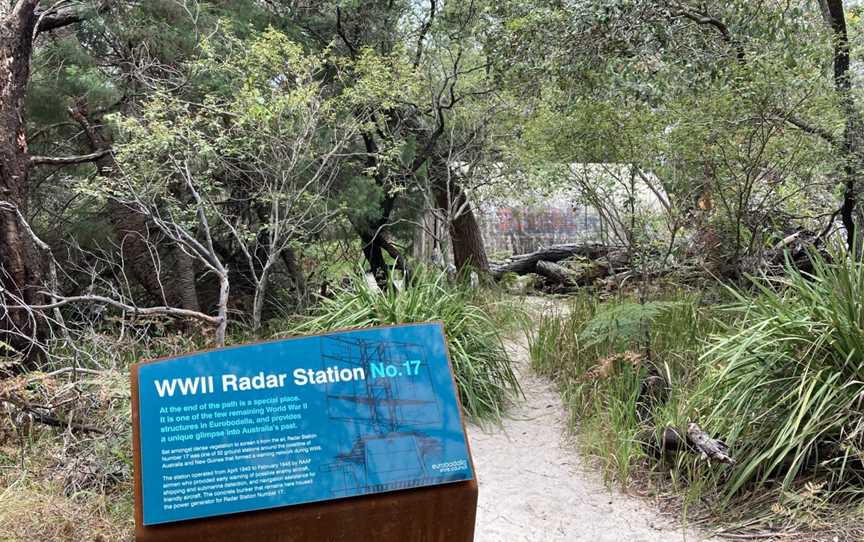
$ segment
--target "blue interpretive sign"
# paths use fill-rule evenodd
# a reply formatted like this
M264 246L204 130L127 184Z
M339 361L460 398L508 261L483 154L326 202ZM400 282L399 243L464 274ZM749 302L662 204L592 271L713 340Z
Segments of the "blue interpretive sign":
M359 330L255 344L191 354L138 366L140 478L144 525L149 525L467 480L473 478L472 469L441 324L433 323Z

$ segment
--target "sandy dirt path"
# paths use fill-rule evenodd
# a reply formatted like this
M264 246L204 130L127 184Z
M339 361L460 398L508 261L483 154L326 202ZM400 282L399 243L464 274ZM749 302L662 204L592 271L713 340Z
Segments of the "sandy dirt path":
M551 383L533 373L528 366L527 351L524 341L509 341L508 346L526 399L512 407L501 427L480 428L472 425L468 429L480 491L475 541L480 542L550 542L559 541L624 542L697 541L705 539L694 531L686 531L661 515L645 501L607 489L597 473L584 466L573 441L566 437L565 414L561 399Z

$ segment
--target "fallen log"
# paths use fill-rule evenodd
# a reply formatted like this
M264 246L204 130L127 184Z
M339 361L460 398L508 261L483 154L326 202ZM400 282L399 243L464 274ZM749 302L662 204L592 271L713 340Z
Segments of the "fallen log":
M599 260L588 260L573 263L572 266L566 266L546 261L539 261L536 265L537 274L546 278L548 283L559 288L566 289L589 285L596 280L609 274L610 265L604 258Z
M0 395L0 403L7 403L18 409L20 415L15 418L19 418L23 421L28 419L48 426L75 431L103 434L105 432L96 427L59 416L54 414L51 410L46 407L30 405L28 402L16 396L9 394Z
M648 429L641 433L642 440L647 452L658 459L679 451L686 451L698 454L704 459L726 464L735 464L735 460L729 455L728 447L722 441L712 438L695 423L690 422L685 435L681 435L679 431L672 427L664 427L659 433L659 437L655 430Z
M536 263L536 270L538 274L544 277L549 281L563 287L573 287L579 284L582 274L552 262L542 260Z
M729 464L735 464L734 459L728 455L728 448L725 443L717 439L711 437L694 422L689 422L687 432L687 440L695 449L701 453L702 457L711 460Z
M574 256L581 256L594 261L607 256L610 261L620 262L620 256L625 250L621 247L591 243L585 244L567 244L544 247L532 253L514 256L508 262L491 266L492 275L496 278L500 278L504 273L515 273L521 275L532 273L537 273L537 263L541 261L555 263Z

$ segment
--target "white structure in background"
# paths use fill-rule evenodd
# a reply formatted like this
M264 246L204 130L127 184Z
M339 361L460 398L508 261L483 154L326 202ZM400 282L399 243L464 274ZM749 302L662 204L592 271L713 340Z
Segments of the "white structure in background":
M601 241L604 235L603 228L599 215L593 207L575 204L573 198L561 193L550 195L543 205L521 202L516 200L483 204L480 208L478 219L480 223L486 250L490 256L505 253L519 254L534 251L542 246L578 242Z
M645 227L651 219L669 210L668 198L659 181L652 173L643 171L626 164L598 163L575 163L570 165L565 189L543 196L532 194L522 200L511 198L505 201L490 200L481 204L478 212L487 252L491 255L506 253L518 254L533 251L545 245L584 242L606 242L623 244L627 242L627 231L635 225ZM663 232L651 232L659 236Z
M604 163L572 163L565 174L567 178L550 184L567 187L550 194L527 190L519 197L497 197L484 190L471 194L487 252L492 260L506 255L530 252L547 245L584 242L627 243L627 230L637 223L641 229L653 218L670 211L668 199L658 179L652 173L635 168L628 164ZM432 262L442 268L452 261L447 225L440 214L430 210L424 214L416 230L413 252L414 258ZM652 230L648 234L660 238L664 237L664 231Z

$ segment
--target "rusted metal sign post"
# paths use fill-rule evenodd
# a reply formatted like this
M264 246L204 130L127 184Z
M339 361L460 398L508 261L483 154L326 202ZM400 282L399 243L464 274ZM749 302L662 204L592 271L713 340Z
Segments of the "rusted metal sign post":
M260 542L371 541L472 541L478 491L441 323L367 329L226 348L137 364L132 369L132 393L136 539L143 542L250 541Z

